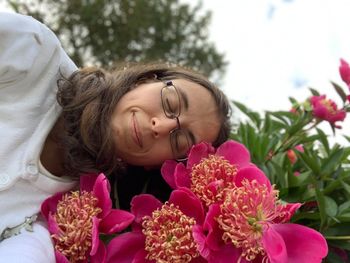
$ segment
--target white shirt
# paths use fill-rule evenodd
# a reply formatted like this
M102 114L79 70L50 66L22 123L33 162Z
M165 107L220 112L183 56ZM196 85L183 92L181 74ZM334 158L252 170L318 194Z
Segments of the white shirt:
M16 14L0 13L0 234L8 227L14 227L24 222L25 217L29 217L39 212L41 204L45 199L57 192L66 191L72 188L76 184L73 180L52 176L40 164L40 156L45 140L61 112L61 107L56 103L57 80L61 74L66 77L70 76L77 68L64 51L55 35L44 25L30 17Z

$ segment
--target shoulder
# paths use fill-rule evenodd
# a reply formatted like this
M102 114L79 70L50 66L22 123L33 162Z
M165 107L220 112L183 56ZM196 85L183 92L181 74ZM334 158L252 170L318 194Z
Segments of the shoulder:
M24 33L27 32L40 32L40 28L44 25L32 17L15 13L0 12L0 34L4 34L20 32Z
M48 44L53 43L56 45L60 45L60 43L55 35L46 25L42 23L30 16L23 15L15 13L0 12L0 36L1 41L0 45L8 45L9 40L14 47L21 41L28 42L27 44L37 44L41 46L44 46ZM12 41L16 40L16 42Z
M28 72L37 72L37 74L46 69L48 65L54 63L58 64L62 63L61 59L68 60L61 46L60 42L52 31L44 24L31 17L14 13L0 13L0 84L6 85L10 83L14 83L22 79L27 76Z

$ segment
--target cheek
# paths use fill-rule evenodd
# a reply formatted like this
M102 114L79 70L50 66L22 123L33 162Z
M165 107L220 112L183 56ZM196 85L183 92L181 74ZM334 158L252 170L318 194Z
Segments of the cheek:
M169 141L170 140L164 140L156 142L147 154L147 156L145 156L145 160L151 165L160 165L166 160L173 159L173 156Z

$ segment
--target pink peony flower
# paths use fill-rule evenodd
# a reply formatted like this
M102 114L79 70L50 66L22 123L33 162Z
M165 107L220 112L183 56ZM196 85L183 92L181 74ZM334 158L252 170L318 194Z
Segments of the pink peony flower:
M116 262L120 263L137 262L170 262L168 263L189 262L207 262L199 255L198 246L195 241L192 234L194 226L202 224L204 220L204 211L200 200L192 193L188 189L182 188L172 192L168 202L163 204L152 195L144 194L133 197L131 204L131 210L135 216L135 222L133 226L133 231L118 236L110 241L107 248L107 262Z
M346 112L342 109L338 109L337 106L334 101L328 99L327 100L325 95L321 95L323 96L312 96L310 100L311 103L313 108L313 115L317 118L328 121L332 125L336 127L336 129L340 127L335 125L335 122L344 120L346 116Z
M237 188L227 190L224 201L220 204L215 204L211 205L207 214L203 227L197 225L194 230L194 236L199 245L201 255L210 262L269 262L273 263L294 262L306 263L307 262L321 262L322 258L326 256L328 252L327 244L323 236L313 229L300 225L287 223L295 212L300 207L300 203L290 204L283 204L278 198L278 192L264 178L263 173L257 172L254 177L251 173L250 179L243 177L236 181Z
M250 162L250 154L244 145L231 140L224 143L215 150L209 143L200 143L192 147L188 157L187 165L171 160L166 161L161 168L161 172L164 179L172 188L176 189L180 187L185 187L191 190L203 203L207 207L214 203L223 201L225 189L233 188L235 184L235 178L241 173L249 173L244 169L249 169L253 166Z
M350 89L350 67L348 63L343 59L340 59L340 61L339 72L342 79L348 86Z
M112 203L110 197L110 186L106 177L102 174L98 175L85 175L80 178L80 191L75 191L67 193L59 193L45 200L42 205L41 210L42 214L48 223L48 227L54 243L56 259L57 263L92 262L105 262L106 258L106 251L105 246L99 238L99 233L110 234L123 230L131 224L135 217L130 213L122 210L112 209Z
M297 156L295 152L295 150L300 152L304 152L304 150L303 145L298 145L293 149L289 149L287 152L287 156L291 163L292 164L294 164L297 160Z

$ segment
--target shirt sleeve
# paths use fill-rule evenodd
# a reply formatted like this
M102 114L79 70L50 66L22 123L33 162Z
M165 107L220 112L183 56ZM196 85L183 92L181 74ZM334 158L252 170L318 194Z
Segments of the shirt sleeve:
M33 67L38 57L42 54L45 49L45 43L43 43L44 36L43 35L45 31L49 31L43 24L31 17L12 13L0 13L0 89L15 83L25 78L28 73ZM51 31L50 31L54 37L50 38L56 38Z

